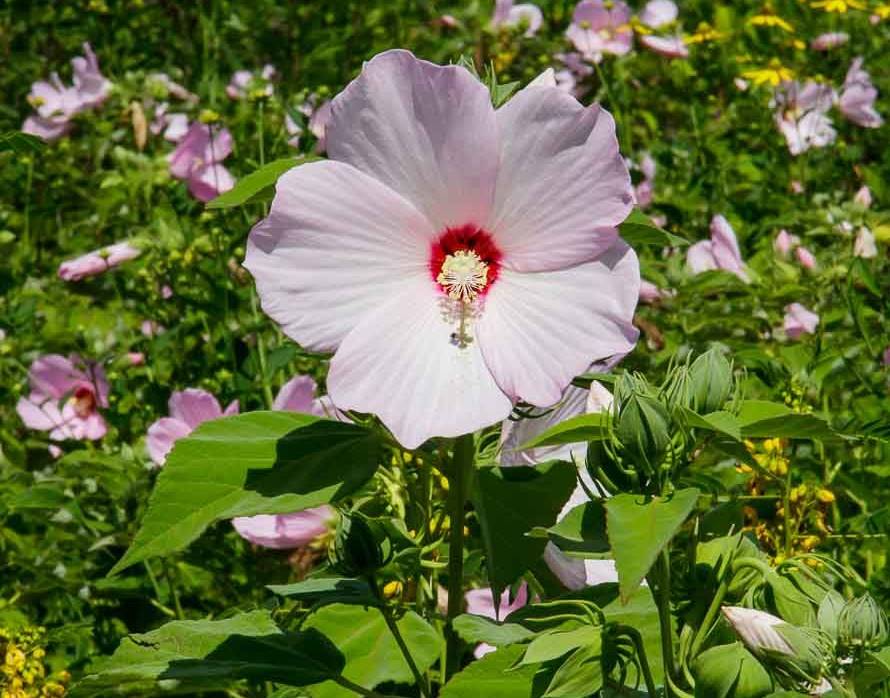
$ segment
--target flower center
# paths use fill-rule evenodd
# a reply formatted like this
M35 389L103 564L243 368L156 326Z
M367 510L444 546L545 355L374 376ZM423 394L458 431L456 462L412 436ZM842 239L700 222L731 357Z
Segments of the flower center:
M488 272L488 267L473 250L460 250L446 256L436 280L446 292L450 299L470 303L487 284Z
M84 387L80 387L74 393L71 399L74 409L76 415L81 418L85 418L92 414L95 410L96 404L95 394L88 388Z

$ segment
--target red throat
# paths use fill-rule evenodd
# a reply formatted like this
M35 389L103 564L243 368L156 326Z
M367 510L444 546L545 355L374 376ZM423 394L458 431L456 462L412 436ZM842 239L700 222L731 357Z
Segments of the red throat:
M479 296L484 296L496 281L499 274L500 262L502 255L490 233L472 223L458 227L448 228L431 244L430 253L429 269L433 280L443 293L447 291L438 280L440 273L447 257L461 251L473 252L487 267L487 280L484 288L479 291Z

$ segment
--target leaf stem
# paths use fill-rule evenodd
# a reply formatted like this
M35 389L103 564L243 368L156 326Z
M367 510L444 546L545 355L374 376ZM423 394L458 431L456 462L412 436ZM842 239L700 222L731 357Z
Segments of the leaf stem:
M401 651L408 665L422 695L426 698L430 698L431 694L430 689L424 677L419 670L412 656L393 616L391 608L383 604L379 609L386 623Z
M397 698L388 694L382 694L364 687L352 681L341 675L339 675L332 678L333 681L343 687L367 698Z
M454 618L461 614L463 607L463 567L465 506L474 465L475 447L472 433L458 437L455 441L450 471L448 475L449 489L447 505L450 519L449 540L448 595L446 639L446 663L444 675L445 682L459 670L462 653L462 642L452 625Z

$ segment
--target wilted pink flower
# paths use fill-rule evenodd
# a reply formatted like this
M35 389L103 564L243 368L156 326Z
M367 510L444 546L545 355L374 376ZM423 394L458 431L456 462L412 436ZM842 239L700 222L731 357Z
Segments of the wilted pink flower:
M678 9L676 4L671 0L651 0L645 6L639 15L640 22L646 26L653 29L658 29L675 21L678 16Z
M711 270L723 270L734 274L747 283L750 279L744 268L737 240L734 231L723 215L716 215L712 220L710 226L711 240L701 241L690 246L687 252L687 264L693 274Z
M331 523L336 517L335 509L327 505L323 505L288 514L268 515L258 515L247 517L237 517L232 519L233 528L245 539L258 546L275 549L291 549L305 546L329 531Z
M783 256L787 256L793 248L800 244L800 240L798 236L790 234L785 229L781 229L777 235L773 245L774 250Z
M27 427L43 431L50 431L49 438L59 441L67 439L96 440L105 435L108 427L97 408L108 407L108 386L104 370L100 365L86 363L77 355L66 357L56 354L41 356L32 363L29 371L30 395L19 400L16 410Z
M819 322L819 318L818 314L812 312L799 303L792 303L785 307L784 328L786 335L791 339L797 339L803 334L813 334Z
M865 258L871 258L876 257L878 253L876 245L876 238L869 228L862 226L858 231L854 243L854 256Z
M632 49L633 33L629 23L632 13L627 4L621 0L614 0L608 10L602 0L581 0L575 8L572 22L565 34L585 59L600 62L604 54L624 55Z
M245 99L252 93L258 93L268 97L273 94L274 88L271 82L275 77L276 73L275 67L267 63L259 74L245 70L240 70L235 72L226 88L226 93L229 98L234 100Z
M466 613L485 617L494 620L504 620L513 612L521 608L527 604L529 599L527 584L523 580L515 596L511 601L511 590L506 588L495 606L493 591L489 588L484 588L468 590L465 594L466 608ZM498 649L485 643L481 643L474 649L474 655L477 659Z
M822 34L811 41L810 46L813 50L824 51L845 44L849 41L850 35L844 32L831 32Z
M794 654L792 647L774 627L786 624L782 619L760 610L741 607L730 607L724 606L721 610L724 617L742 641L751 651L758 652L767 650L784 654Z
M193 196L203 202L209 201L234 186L234 179L227 169L220 163L232 152L233 144L232 137L228 129L222 128L213 133L210 126L196 122L192 124L173 152L168 156L171 175L178 179L186 180Z
M879 92L871 82L869 73L862 68L863 58L858 56L852 63L848 71L839 101L839 109L847 119L860 126L871 128L880 127L883 123L883 119L873 106Z
M687 58L689 55L688 47L681 36L675 36L642 35L639 40L643 46L659 54L668 58Z
M795 252L798 261L805 269L814 270L818 267L818 265L814 256L808 249L802 246L798 246Z
M202 423L238 413L239 409L238 400L233 401L223 411L216 397L201 389L188 388L182 391L173 391L168 404L170 416L159 419L149 427L146 440L147 449L152 460L159 466L163 465L168 454L177 440L188 435Z
M873 201L872 195L870 189L867 185L863 185L856 193L853 200L856 204L869 208Z
M74 259L63 262L60 266L57 273L59 278L68 281L78 281L84 278L99 275L110 269L135 258L141 254L141 250L126 241L93 251Z
M791 155L798 155L812 148L822 148L834 142L836 134L831 121L827 114L835 99L835 92L830 85L809 81L802 85L796 81L785 81L777 88L774 94L773 105L777 107L774 119L787 144Z
M377 414L405 447L414 448L430 437L465 434L506 418L518 398L539 406L555 404L572 378L595 360L627 353L637 340L632 318L638 295L639 271L636 255L616 234L632 207L629 174L619 154L612 117L597 105L587 108L554 87L528 86L495 112L486 88L463 67L431 65L404 51L387 51L365 64L362 74L335 99L327 143L330 160L295 167L280 178L269 216L250 233L245 264L254 276L264 308L301 347L334 353L328 378L329 393L338 407Z
M199 101L199 97L180 84L171 79L169 75L165 73L155 73L148 76L148 81L154 82L160 84L166 91L168 95L180 100L193 104L195 104Z
M112 86L111 82L106 79L99 69L97 58L89 43L83 43L84 56L72 59L74 87L77 91L82 109L91 109L100 106L109 96Z
M492 25L496 27L501 26L515 27L522 26L527 27L524 36L530 37L537 33L543 23L543 16L541 11L535 4L527 3L515 5L513 0L496 0L495 10L492 17Z
M316 152L324 152L326 149L326 135L328 124L330 123L332 112L332 100L327 100L314 110L310 118L308 126L309 130L317 138Z

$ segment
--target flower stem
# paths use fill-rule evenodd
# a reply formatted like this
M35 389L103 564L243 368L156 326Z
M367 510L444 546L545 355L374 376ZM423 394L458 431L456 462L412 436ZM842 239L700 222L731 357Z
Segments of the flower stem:
M462 652L462 641L453 629L452 622L463 611L463 562L465 507L474 466L475 446L472 434L466 434L455 439L449 478L448 509L450 522L449 545L447 628L446 629L446 663L444 675L446 683L459 669Z
M391 610L388 606L384 605L379 608L388 627L400 649L405 659L421 693L424 698L430 698L430 690L424 677L419 670L398 627Z
M659 555L647 578L652 591L658 614L666 686L668 698L692 698L690 694L678 687L673 681L676 674L676 669L673 644L674 640L670 603L670 561L669 552L666 547Z

